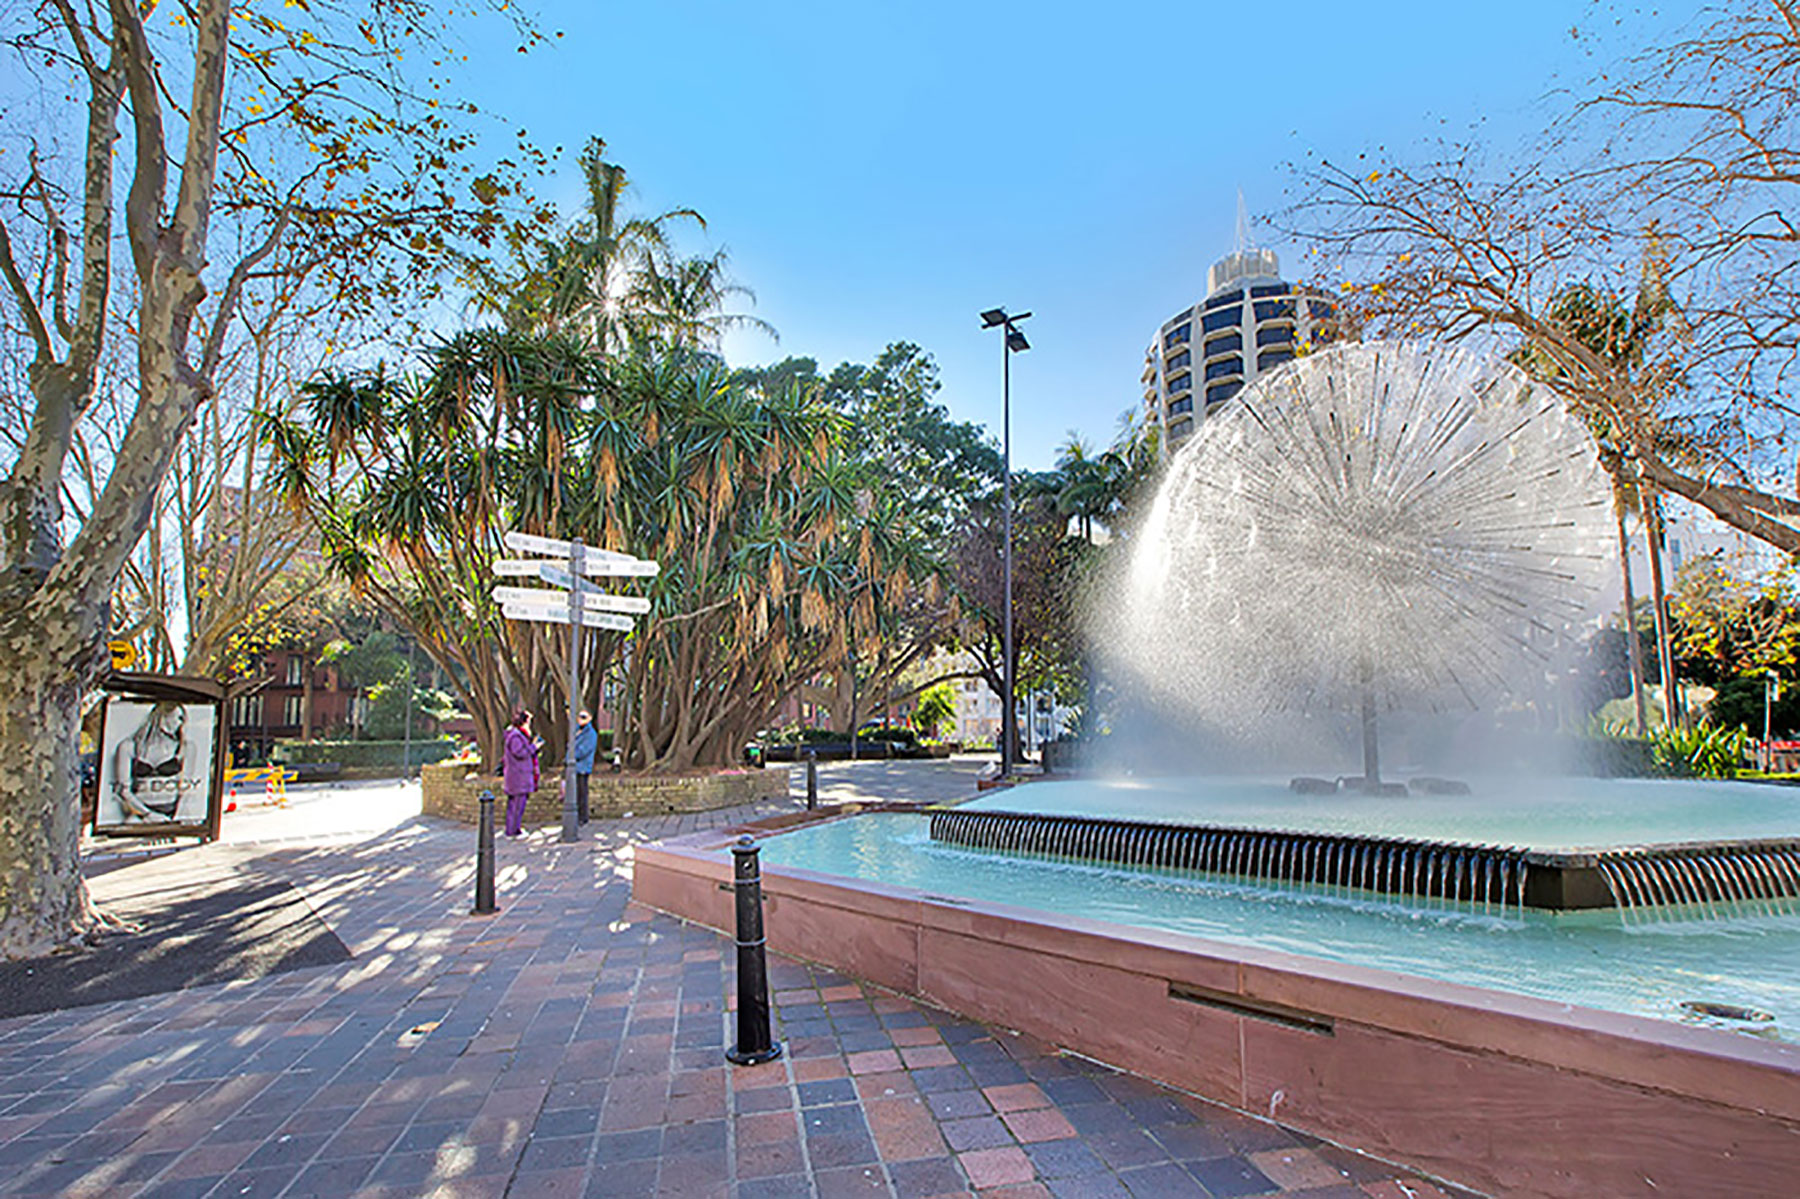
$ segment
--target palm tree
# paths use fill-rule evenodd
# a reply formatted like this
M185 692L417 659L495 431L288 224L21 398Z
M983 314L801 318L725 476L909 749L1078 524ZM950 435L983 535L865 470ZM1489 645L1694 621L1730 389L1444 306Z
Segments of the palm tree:
M628 184L625 167L606 161L604 140L592 138L578 159L586 192L583 212L572 227L557 236L529 241L518 247L516 269L505 276L477 270L472 280L477 310L501 316L509 330L574 334L588 347L608 356L633 349L654 323L641 308L648 294L642 282L644 274L672 263L670 234L674 224L686 220L704 229L705 221L694 209L674 209L652 217L625 217L620 208Z
M1642 477L1625 431L1617 427L1614 406L1581 405L1612 486L1623 589L1624 623L1632 674L1638 732L1641 736L1646 726L1644 670L1636 630L1626 522L1627 513L1638 512L1643 523L1651 575L1653 613L1666 724L1685 722L1675 675L1661 550L1663 538L1660 499ZM1634 391L1634 374L1644 363L1650 343L1665 327L1676 310L1663 279L1664 257L1654 227L1647 234L1636 297L1629 310L1619 296L1588 283L1571 284L1554 295L1545 309L1545 322L1559 337L1594 359L1614 390ZM1567 386L1582 367L1542 342L1534 342L1517 356L1528 369L1555 385ZM1680 439L1659 423L1654 434L1658 443L1678 452ZM1640 406L1648 403L1648 397L1637 396Z
M567 704L566 631L503 619L491 597L493 558L505 555L500 533L511 529L585 541L660 560L663 572L647 586L652 608L628 641L612 633L585 639L583 679L621 679L630 713L616 730L631 765L668 770L730 763L803 680L841 668L851 648L878 647L891 614L928 574L915 540L897 537L900 499L872 497L867 462L846 452L841 419L811 388L767 395L736 380L721 365L692 355L636 355L608 361L573 337L488 331L460 335L431 352L428 373L411 380L324 381L316 390L319 419L269 418L263 430L289 499L311 516L334 565L416 637L475 716L490 755L510 707L519 702L541 715L551 754L561 753L559 712Z
M727 254L723 250L683 260L666 255L651 255L633 280L624 305L627 340L634 345L660 345L684 353L716 353L724 333L737 328L754 328L779 340L772 325L754 316L723 311L732 296L741 296L754 303L754 293L744 285L730 281L726 273Z

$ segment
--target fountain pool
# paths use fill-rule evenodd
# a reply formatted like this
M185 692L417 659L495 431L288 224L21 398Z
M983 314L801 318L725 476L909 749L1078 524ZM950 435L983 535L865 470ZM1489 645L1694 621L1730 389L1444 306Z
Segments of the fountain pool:
M973 848L932 838L929 816L892 813L816 825L768 840L763 856L770 864L919 889L934 895L994 902L1246 946L1254 946L1617 1012L1677 1021L1721 1023L1705 1013L1724 1007L1753 1009L1775 1017L1742 1025L1756 1034L1800 1039L1800 920L1792 903L1719 903L1702 919L1670 920L1662 909L1550 912L1434 897L1402 903L1353 885L1282 884L1212 873L1113 865L1084 859ZM1078 784L1038 784L1027 789L1034 811L1054 804L1050 796L1065 788L1073 794L1105 794L1112 789ZM1366 818L1387 832L1388 817ZM1348 812L1342 823L1360 823Z
M888 804L888 810L825 809L637 848L633 887L637 902L725 931L732 927L730 842L746 831L763 841L766 930L772 948L1398 1162L1491 1194L1553 1196L1786 1193L1800 1167L1800 1045L1780 1038L1800 1027L1800 934L1772 900L1740 911L1716 902L1707 919L1661 920L1661 912L1490 910L1433 896L1403 900L1338 888L1151 870L974 848L931 839L932 819L984 812ZM1034 783L1005 798L1014 806L1051 785ZM1773 1021L1735 1020L1739 1009L1766 1011Z

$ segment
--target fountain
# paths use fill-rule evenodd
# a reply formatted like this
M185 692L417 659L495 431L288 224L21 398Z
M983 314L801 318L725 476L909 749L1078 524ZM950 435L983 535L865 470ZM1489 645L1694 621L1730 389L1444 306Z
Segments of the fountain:
M769 938L778 948L1490 1191L1533 1194L1770 1192L1800 1167L1800 1043L1800 864L1800 805L1783 790L1736 784L1445 776L1403 769L1421 739L1394 750L1392 725L1424 715L1535 709L1571 630L1591 614L1606 567L1609 499L1587 432L1519 371L1463 350L1374 343L1324 351L1261 380L1205 423L1172 464L1103 631L1137 686L1199 727L1252 743L1277 729L1330 730L1309 754L1361 753L1360 773L1339 778L1134 778L1033 784L952 808L800 818L764 826ZM643 902L725 928L723 832L640 850L634 886Z
M1590 614L1607 567L1610 494L1589 432L1519 369L1465 350L1398 343L1344 345L1304 359L1250 390L1206 424L1176 458L1142 531L1118 602L1102 606L1096 642L1112 648L1130 679L1196 724L1253 736L1276 714L1296 712L1316 722L1348 708L1362 747L1362 775L1336 779L1294 778L1291 789L1309 797L1347 790L1369 797L1406 797L1410 788L1381 778L1379 712L1483 708L1531 700L1558 650ZM931 837L956 843L1268 880L1348 886L1370 893L1552 910L1767 902L1800 897L1800 824L1774 824L1753 840L1706 841L1699 829L1668 844L1503 845L1456 836L1375 836L1306 828L1308 811L1286 808L1281 828L1256 823L1253 803L1228 825L1204 820L1218 802L1216 782L1197 780L1171 796L1164 820L1112 820L1115 796L1104 790L1064 815L998 809L933 816ZM1409 793L1436 796L1438 809L1493 807L1496 787L1473 795L1464 781L1416 777ZM1579 786L1557 782L1568 803L1582 803Z
M1118 602L1103 607L1094 641L1114 651L1132 680L1200 723L1245 731L1277 709L1311 715L1353 707L1357 716L1365 770L1352 785L1382 789L1376 728L1382 709L1480 709L1497 699L1530 694L1571 628L1588 616L1607 572L1611 496L1590 435L1553 394L1513 367L1464 350L1378 342L1346 346L1308 356L1268 379L1210 418L1175 458L1141 533Z

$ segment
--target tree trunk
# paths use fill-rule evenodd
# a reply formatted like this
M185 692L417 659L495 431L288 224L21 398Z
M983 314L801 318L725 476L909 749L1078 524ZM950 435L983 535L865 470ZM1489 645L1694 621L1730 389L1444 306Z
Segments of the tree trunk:
M1651 493L1645 497L1644 509L1648 554L1651 572L1653 608L1660 670L1662 675L1665 721L1670 730L1686 724L1686 708L1679 703L1678 688L1670 639L1661 554L1663 534L1659 497Z
M69 662L68 647L86 641L101 622L92 615L62 624L68 644L51 647L63 652L53 657L45 652L45 630L33 604L9 602L0 623L0 673L9 681L0 704L0 831L0 959L42 956L81 937L93 928L95 919L81 874L78 848L81 822L78 771L80 700L87 679L82 671L57 664Z
M1628 649L1628 658L1635 706L1636 732L1639 737L1645 736L1647 725L1644 671L1640 642L1635 625L1635 600L1629 558L1629 544L1623 505L1615 502L1615 511L1623 591L1623 623Z

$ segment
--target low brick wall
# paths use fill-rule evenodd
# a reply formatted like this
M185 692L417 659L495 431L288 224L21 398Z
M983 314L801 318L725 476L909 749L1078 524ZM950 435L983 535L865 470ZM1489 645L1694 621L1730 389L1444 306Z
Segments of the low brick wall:
M689 775L614 774L606 770L589 776L590 815L596 818L701 811L732 807L787 794L788 773L784 770L746 770ZM423 814L475 824L479 816L479 794L490 789L499 803L495 820L502 820L505 796L498 777L485 775L466 764L444 763L422 767ZM558 823L562 818L562 771L547 772L526 806L526 824Z

